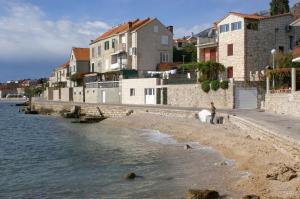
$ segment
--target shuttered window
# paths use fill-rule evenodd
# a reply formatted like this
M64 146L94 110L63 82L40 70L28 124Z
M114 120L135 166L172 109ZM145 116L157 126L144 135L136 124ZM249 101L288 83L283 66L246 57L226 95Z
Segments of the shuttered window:
M228 54L227 52L228 56L233 56L233 44L228 44L227 49Z

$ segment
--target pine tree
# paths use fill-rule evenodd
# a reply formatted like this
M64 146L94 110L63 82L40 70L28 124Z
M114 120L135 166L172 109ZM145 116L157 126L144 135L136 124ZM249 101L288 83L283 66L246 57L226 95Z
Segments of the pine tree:
M280 14L288 13L290 10L289 4L289 0L272 0L270 4L270 12L271 16L277 15Z

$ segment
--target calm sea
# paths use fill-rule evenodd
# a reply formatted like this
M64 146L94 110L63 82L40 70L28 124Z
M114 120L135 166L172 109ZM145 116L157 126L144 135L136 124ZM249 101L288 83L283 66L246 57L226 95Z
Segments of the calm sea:
M189 143L196 149L189 151L184 150L184 143L178 143L166 135L156 131L124 129L102 124L72 124L70 120L46 116L34 115L25 115L18 112L19 108L7 103L0 103L0 198L71 198L90 199L94 198L113 199L141 199L145 198L161 199L182 198L186 190L190 188L207 188L216 189L223 194L232 194L228 188L230 183L241 175L231 166L219 166L220 162L224 161L223 156L208 148L202 147L195 143ZM132 181L123 180L124 175L132 171L143 177Z

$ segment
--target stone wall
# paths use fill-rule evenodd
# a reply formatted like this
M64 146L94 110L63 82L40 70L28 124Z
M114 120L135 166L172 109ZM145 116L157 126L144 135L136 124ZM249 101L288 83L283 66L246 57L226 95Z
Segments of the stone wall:
M283 114L292 116L300 118L300 92L293 92L295 93L287 94L280 93L274 94L267 94L265 98L265 110L271 112L279 114Z
M81 107L81 112L90 115L95 115L95 116L99 115L98 107L101 111L106 117L123 117L133 112L136 113L145 113L154 114L162 116L167 116L183 118L195 118L196 111L180 110L171 109L167 109L160 107L144 107L134 106L116 105L94 104L79 103L69 102L45 101L47 100L33 99L33 105L36 110L51 110L54 112L58 113L63 110L71 110L72 106L77 105Z
M225 32L219 34L219 62L223 64L226 68L231 67L233 67L233 78L238 81L244 81L245 73L245 26L244 19L241 17L234 15L229 15L218 24L218 27L225 24L229 24L229 25L231 29L231 23L242 21L242 29L233 31ZM228 46L229 44L233 44L233 54L232 56L228 56Z
M190 84L188 85L168 85L167 87L167 91L168 105L182 107L195 107L206 108L210 107L210 102L214 102L216 107L219 108L228 108L230 109L234 107L234 102L233 87L231 84L228 90L224 90L220 88L218 91L212 91L212 89L209 93L205 93L202 89L200 84Z
M250 73L254 75L250 79L252 80L260 71L265 70L265 66L271 65L271 58L272 60L271 51L272 49L276 48L277 52L279 52L279 46L283 47L284 52L286 53L291 51L290 41L290 37L294 37L294 46L298 40L300 36L300 27L294 27L290 30L287 29L290 24L292 23L293 19L292 15L287 14L285 15L275 16L262 20L258 21L258 30L251 30L247 29L245 30L246 36L246 46L245 50L246 58L246 75L249 77ZM247 23L251 21L246 21Z

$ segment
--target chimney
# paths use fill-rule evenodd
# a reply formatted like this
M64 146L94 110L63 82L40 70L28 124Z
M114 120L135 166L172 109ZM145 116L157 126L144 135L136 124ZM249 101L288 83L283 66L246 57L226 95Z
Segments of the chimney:
M133 25L133 22L129 21L131 22L128 22L129 29L131 29Z
M174 30L173 26L168 26L167 28L172 34L173 32L173 28Z

